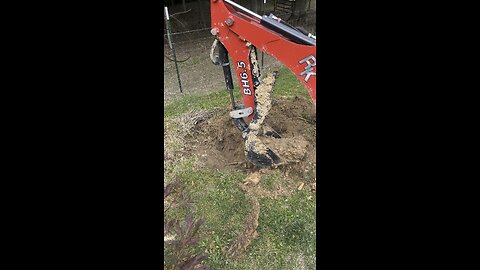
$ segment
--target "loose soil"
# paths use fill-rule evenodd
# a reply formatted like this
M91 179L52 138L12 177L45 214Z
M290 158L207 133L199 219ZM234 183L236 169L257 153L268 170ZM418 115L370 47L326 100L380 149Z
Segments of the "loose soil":
M287 174L293 175L304 178L306 172L315 172L316 166L316 116L315 107L310 100L302 97L289 98L275 97L272 102L272 107L263 124L272 128L283 138L278 139L263 136L259 132L258 138L281 157L282 163L276 168ZM246 159L244 151L245 147L241 132L234 126L228 113L230 109L226 108L215 111L204 121L200 122L191 128L190 135L185 137L186 150L197 157L202 166L209 168L218 169L228 168L244 170L252 173L255 169Z

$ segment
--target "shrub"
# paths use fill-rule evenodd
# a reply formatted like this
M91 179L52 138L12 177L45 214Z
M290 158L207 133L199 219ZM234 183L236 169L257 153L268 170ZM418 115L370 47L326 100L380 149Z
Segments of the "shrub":
M201 263L207 258L203 253L199 254L196 254L196 248L198 243L201 239L198 235L200 227L204 224L204 219L195 220L194 215L190 213L182 220L177 219L173 220L166 220L164 217L164 252L166 252L168 256L168 265L164 265L167 269L184 270L206 270L211 268ZM171 195L175 188L179 187L178 181L165 187L164 188L164 202ZM191 208L191 204L188 196L184 192L183 194L181 203L177 204L177 207ZM165 212L169 210L171 206L174 202L172 201ZM173 236L173 239L167 239L167 236Z

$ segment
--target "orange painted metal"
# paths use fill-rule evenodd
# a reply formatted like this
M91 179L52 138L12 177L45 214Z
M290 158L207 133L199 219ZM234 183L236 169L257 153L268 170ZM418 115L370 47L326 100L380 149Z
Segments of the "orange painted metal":
M316 46L302 45L291 41L287 38L276 32L267 28L260 24L260 20L235 10L232 6L222 0L211 0L211 29L217 29L217 39L224 45L233 61L233 65L240 83L244 104L247 109L249 107L254 108L254 96L255 90L253 86L252 76L249 55L249 48L247 43L250 43L260 50L274 57L293 72L295 75L306 88L314 103L316 104L316 75L309 77L307 82L305 73L306 69L310 67L310 71L316 74L317 65L312 65L316 58ZM253 114L249 116L249 121L253 116Z

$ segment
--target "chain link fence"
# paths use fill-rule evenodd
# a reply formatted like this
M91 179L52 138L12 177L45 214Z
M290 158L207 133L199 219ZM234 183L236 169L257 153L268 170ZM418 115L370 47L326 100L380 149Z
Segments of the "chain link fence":
M164 30L164 102L168 103L180 96L185 95L204 93L225 89L225 83L222 68L212 63L209 54L214 38L210 32L210 6L208 1L195 1L182 5L169 7L170 42L169 39L166 24ZM294 17L287 21L294 26L301 26L310 32L315 34L316 30L315 21L316 17L315 6L310 4L310 9L301 17ZM263 74L270 70L278 68L281 64L274 58L258 50L258 58ZM261 14L275 13L267 8L262 11L256 11ZM238 81L232 68L235 89L238 87ZM201 16L197 15L201 10ZM246 8L251 8L247 4Z

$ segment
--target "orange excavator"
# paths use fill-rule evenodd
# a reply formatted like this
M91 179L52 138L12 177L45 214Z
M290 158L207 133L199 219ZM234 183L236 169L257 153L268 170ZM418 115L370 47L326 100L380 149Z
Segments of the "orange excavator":
M257 54L257 48L274 57L293 72L307 90L316 106L316 37L302 29L290 25L272 14L262 16L230 0L211 0L211 32L215 37L210 53L210 58L214 64L222 66L227 89L229 93L233 109L230 114L236 127L241 130L245 145L245 153L248 160L258 167L270 167L281 163L281 158L258 139L258 134L262 129L264 135L280 138L280 135L270 128L262 125L263 122L271 107L271 96L277 72L271 73L261 77ZM233 95L233 82L230 68L229 55L238 78L244 104L236 104Z

